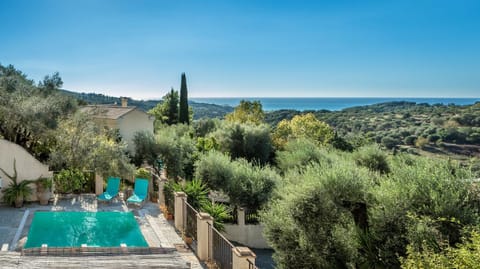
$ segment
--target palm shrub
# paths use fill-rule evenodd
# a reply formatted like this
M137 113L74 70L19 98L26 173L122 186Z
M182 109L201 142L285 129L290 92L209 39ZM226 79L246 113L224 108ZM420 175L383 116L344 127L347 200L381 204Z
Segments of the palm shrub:
M224 204L207 202L203 204L202 208L201 208L203 212L205 212L209 214L213 217L214 221L214 227L219 231L224 231L225 229L224 225L225 221L232 218L231 213L232 215L232 213L229 207L225 206Z
M18 174L16 168L16 161L14 158L13 163L14 174L12 175L8 174L4 169L0 168L0 171L4 174L10 179L11 183L7 187L2 190L4 194L3 199L6 204L13 205L17 207L21 207L24 199L32 193L32 188L28 185L33 182L30 180L24 180L18 184L17 178Z
M207 186L199 179L195 179L191 181L188 181L181 187L182 191L186 193L188 203L194 208L198 210L203 207L202 206L202 205L208 202L208 198L209 190Z

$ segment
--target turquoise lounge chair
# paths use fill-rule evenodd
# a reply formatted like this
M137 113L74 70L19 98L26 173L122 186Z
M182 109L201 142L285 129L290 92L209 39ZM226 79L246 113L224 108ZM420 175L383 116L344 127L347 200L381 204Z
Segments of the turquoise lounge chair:
M131 196L127 199L127 203L142 204L144 204L143 203L147 197L148 193L148 183L149 183L148 179L137 178L135 181L134 192L132 196Z
M113 177L109 177L107 183L107 188L105 192L97 197L99 201L110 201L115 197L118 195L120 184L120 178Z

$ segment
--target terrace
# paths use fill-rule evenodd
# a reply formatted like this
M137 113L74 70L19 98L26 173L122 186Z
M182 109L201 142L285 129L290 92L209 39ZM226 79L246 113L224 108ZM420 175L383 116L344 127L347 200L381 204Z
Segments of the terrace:
M3 268L83 268L87 267L110 268L204 268L194 254L186 247L181 238L176 232L173 226L169 224L159 209L158 204L148 202L141 208L127 206L123 199L117 199L110 203L99 203L94 194L83 194L65 197L60 200L57 195L52 204L41 206L36 203L26 204L23 208L19 209L4 206L0 206L0 263ZM148 248L137 249L119 248L64 248L60 249L48 248L37 253L29 253L23 250L35 211L60 211L100 212L104 211L115 212L127 212L132 211L139 226L140 230L148 244Z

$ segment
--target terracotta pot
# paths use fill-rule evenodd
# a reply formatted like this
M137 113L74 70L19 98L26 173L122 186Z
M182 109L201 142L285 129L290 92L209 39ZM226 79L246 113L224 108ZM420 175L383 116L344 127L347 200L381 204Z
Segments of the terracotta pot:
M186 244L191 245L193 242L193 238L191 237L185 237L184 240Z
M48 205L50 197L51 197L51 192L47 191L43 191L45 192L38 192L37 194L38 200L39 198L40 205Z
M24 199L23 201L23 196L17 196L16 200L15 201L15 207L18 208L22 207L23 205Z

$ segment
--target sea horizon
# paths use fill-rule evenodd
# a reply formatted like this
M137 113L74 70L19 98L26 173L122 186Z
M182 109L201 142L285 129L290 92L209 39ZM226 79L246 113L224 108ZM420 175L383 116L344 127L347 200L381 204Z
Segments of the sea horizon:
M194 102L229 106L234 107L238 105L241 100L254 101L261 101L264 111L270 111L288 109L303 111L308 110L323 110L321 109L336 111L352 107L371 105L379 103L399 101L405 101L419 103L426 103L431 105L436 104L441 104L470 105L480 101L480 97L476 98L464 97L466 98L436 97L197 97L199 98L192 97L188 99Z

